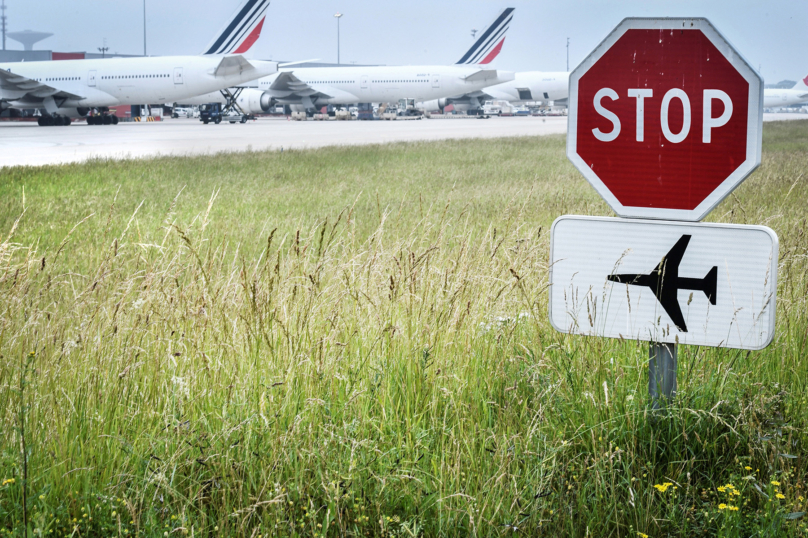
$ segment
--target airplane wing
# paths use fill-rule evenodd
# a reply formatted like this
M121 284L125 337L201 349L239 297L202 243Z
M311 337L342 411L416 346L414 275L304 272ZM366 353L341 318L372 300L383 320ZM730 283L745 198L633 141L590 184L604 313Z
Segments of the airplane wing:
M469 82L473 82L489 80L493 80L497 78L497 70L493 69L480 69L469 75L463 78L463 80Z
M83 99L84 97L26 77L4 70L0 70L0 100L6 101L17 100L29 100L37 102L48 97L52 97L56 100L77 99Z
M287 98L292 96L305 97L311 97L315 96L325 98L332 97L311 87L310 85L296 77L292 71L283 71L278 74L268 89L271 95L276 98Z
M238 74L255 68L243 55L229 55L223 57L212 74L217 77L224 77Z

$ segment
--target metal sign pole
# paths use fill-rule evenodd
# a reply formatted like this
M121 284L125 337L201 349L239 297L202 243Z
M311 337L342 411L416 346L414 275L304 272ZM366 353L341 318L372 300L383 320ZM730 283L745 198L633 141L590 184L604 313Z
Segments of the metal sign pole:
M658 409L674 398L677 391L677 375L678 351L677 344L657 343L651 342L649 348L649 394L653 400L653 409Z

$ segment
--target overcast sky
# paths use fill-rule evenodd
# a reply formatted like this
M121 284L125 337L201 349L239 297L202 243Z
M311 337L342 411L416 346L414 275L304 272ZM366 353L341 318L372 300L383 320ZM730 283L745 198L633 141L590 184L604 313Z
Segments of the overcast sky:
M584 0L556 0L548 3L531 0L448 0L441 2L414 0L383 2L364 0L272 0L261 38L249 53L251 57L289 61L314 58L336 63L337 35L334 13L341 12L341 63L388 64L447 64L456 62L473 41L469 30L483 28L505 7L516 7L514 19L496 67L517 71L566 69L566 38L570 37L569 60L572 69L626 16L706 16L769 82L802 78L808 74L808 3L804 0L634 0L615 2ZM6 0L9 32L28 29L55 33L36 47L59 51L95 51L105 40L111 52L139 54L143 52L143 0ZM197 54L203 50L241 0L146 0L147 20L147 50L150 55ZM8 39L7 48L22 49L22 45Z

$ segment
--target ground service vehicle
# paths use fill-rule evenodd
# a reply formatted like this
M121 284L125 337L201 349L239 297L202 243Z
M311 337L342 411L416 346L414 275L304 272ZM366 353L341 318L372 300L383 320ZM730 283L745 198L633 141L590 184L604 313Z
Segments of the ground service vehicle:
M222 120L221 103L210 103L199 106L199 118L205 125L212 121L216 124L219 124Z

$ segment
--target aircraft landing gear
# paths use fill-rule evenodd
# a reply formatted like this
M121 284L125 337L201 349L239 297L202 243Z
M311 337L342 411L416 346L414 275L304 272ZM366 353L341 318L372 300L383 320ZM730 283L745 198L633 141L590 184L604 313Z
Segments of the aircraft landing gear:
M54 115L47 114L39 117L37 121L39 126L66 126L72 124L72 119L66 116Z
M100 114L87 115L87 121L88 125L116 125L120 122L117 116L112 115L105 113Z

